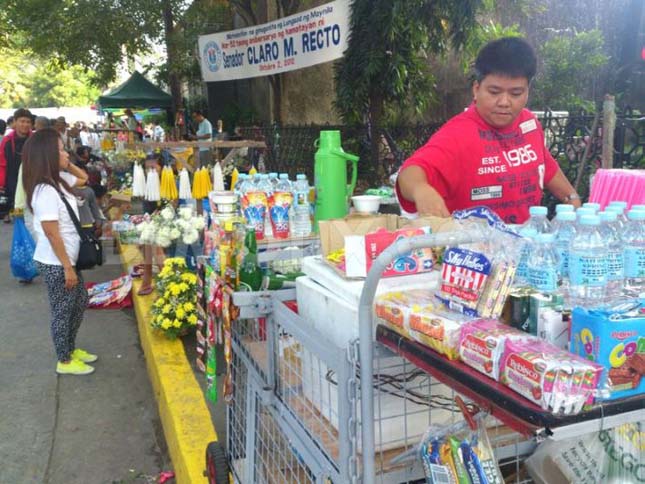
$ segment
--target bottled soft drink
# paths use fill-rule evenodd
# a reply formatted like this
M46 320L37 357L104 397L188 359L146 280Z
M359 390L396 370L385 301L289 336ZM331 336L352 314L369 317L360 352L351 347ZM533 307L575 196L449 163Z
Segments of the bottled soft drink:
M548 233L538 233L533 246L533 250L528 259L527 265L528 273L528 282L530 286L539 291L546 294L551 294L557 292L559 285L558 277L559 267L559 259L554 250L553 244L555 239L554 234Z
M550 223L547 217L548 210L547 207L539 206L530 206L529 211L530 217L524 226L534 228L539 233L551 233L551 228Z
M257 186L257 191L265 193L267 200L273 195L274 187L269 179L269 175L265 174L260 174L255 176L260 177ZM264 234L265 237L273 237L273 230L270 218L268 206L265 211L265 215Z
M269 182L272 184L273 190L274 192L276 188L278 183L278 174L275 172L270 172L268 175Z
M557 204L556 207L556 217L559 213L566 212L573 212L575 211L575 207L573 205L569 204Z
M311 225L309 201L309 186L306 175L302 174L298 174L293 188L294 190L294 219L292 235L295 237L305 237L310 235L312 227Z
M580 220L577 234L571 239L569 257L569 292L571 305L587 307L602 304L606 296L607 276L607 244L600 233L600 218L594 215L583 215Z
M610 210L600 213L601 222L600 231L608 246L607 257L607 298L611 300L617 298L622 294L624 278L624 260L622 236L622 231L619 225L616 212Z
M568 291L569 281L569 250L570 242L577 232L575 223L576 221L576 213L572 212L561 212L556 216L554 234L555 236L554 247L559 258L559 271L561 283L566 292Z
M528 283L528 262L533 246L533 240L538 234L537 230L531 227L524 227L520 229L519 233L523 238L520 248L520 255L516 272L514 285L521 286Z
M582 208L589 208L593 210L595 212L593 213L598 213L600 210L600 204L598 203L591 202L587 202L582 205Z
M632 210L628 214L628 223L623 233L624 253L624 264L625 288L641 293L645 291L645 210Z

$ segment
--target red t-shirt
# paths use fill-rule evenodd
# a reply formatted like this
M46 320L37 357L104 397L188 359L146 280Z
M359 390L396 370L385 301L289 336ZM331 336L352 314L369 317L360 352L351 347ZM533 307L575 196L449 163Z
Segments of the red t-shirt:
M477 111L473 103L466 111L452 118L403 164L402 170L410 166L418 166L424 169L429 184L443 197L449 211L453 211L481 205L491 208L507 223L523 223L529 216L529 206L541 204L544 184L548 183L558 171L558 164L545 147L542 127L533 114L525 108L511 125L502 129L496 129L487 124ZM402 209L410 213L416 213L416 205L401 196L397 182L396 191Z

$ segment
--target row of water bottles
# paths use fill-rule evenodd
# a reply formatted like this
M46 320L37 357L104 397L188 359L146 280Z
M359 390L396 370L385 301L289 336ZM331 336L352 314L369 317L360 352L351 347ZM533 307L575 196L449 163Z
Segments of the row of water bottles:
M547 219L547 207L531 207L529 220L520 230L520 234L528 239L522 249L517 279L519 284L527 284L545 293L562 293L571 305L591 307L620 297L625 291L637 295L645 291L645 205L634 205L626 214L627 202L613 201L601 213L599 204L588 203L576 210L570 205L557 205L556 216L551 222Z
M312 233L311 206L309 200L310 186L305 174L296 174L296 181L290 181L287 173L279 173L272 172L267 174L258 173L254 175L240 174L234 189L239 198L248 192L264 192L269 200L275 194L280 192L293 194L293 199L289 212L290 236L299 238L308 236ZM270 238L273 234L270 219L271 203L266 211L265 236Z

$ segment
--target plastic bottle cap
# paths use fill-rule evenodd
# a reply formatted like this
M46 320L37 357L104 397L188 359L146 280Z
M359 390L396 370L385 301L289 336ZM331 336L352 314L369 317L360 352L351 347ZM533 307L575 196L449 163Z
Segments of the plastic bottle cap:
M581 207L583 208L580 208L575 212L578 218L579 217L580 218L586 215L595 215L595 211L593 209L589 208Z
M567 212L574 212L575 210L576 209L572 206L574 205L566 204L557 204L556 207L556 214Z
M629 204L625 201L611 201L608 206L611 207L620 207L624 210L627 206Z
M536 238L537 242L544 243L550 243L554 242L555 239L554 234L550 233L539 233Z
M618 214L617 212L609 210L610 211L604 211L599 214L602 222L613 222L617 220Z
M634 204L636 205L632 205L631 210L635 210L644 211L645 209L645 205L641 204Z
M270 172L269 175L270 178L277 178L278 176L279 175L275 172Z
M627 216L629 220L645 220L645 210L635 210L633 209L629 211Z
M306 175L304 174L297 174L296 177L297 180L302 180L306 179Z
M600 204L592 202L587 202L582 205L583 208L590 208L597 212L598 211L600 210Z
M556 219L556 220L561 221L570 222L574 222L576 219L576 213L572 211L565 211L557 214Z
M548 212L548 211L547 207L539 206L532 206L529 208L529 212L531 216L540 215L546 216Z
M617 214L617 215L621 215L623 214L626 207L619 205L609 205L605 208L605 212L613 212Z
M286 173L282 173L279 175L279 179L288 179L288 174Z
M581 225L587 225L591 226L596 225L600 225L600 218L597 216L592 214L588 215L586 214L581 217L580 222Z

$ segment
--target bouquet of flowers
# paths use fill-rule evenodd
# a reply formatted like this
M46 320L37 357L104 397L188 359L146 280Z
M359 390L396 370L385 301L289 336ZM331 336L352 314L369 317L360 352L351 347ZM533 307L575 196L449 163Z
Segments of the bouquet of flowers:
M137 226L140 236L140 243L144 244L157 245L163 248L169 247L173 242L180 241L187 245L191 245L198 242L201 230L205 227L205 217L195 214L192 207L180 207L177 211L170 205L168 205L144 221Z
M169 338L174 339L197 325L196 307L197 295L197 276L187 269L184 258L176 257L166 259L163 267L155 279L158 297L151 309L152 316L151 327L160 330Z

